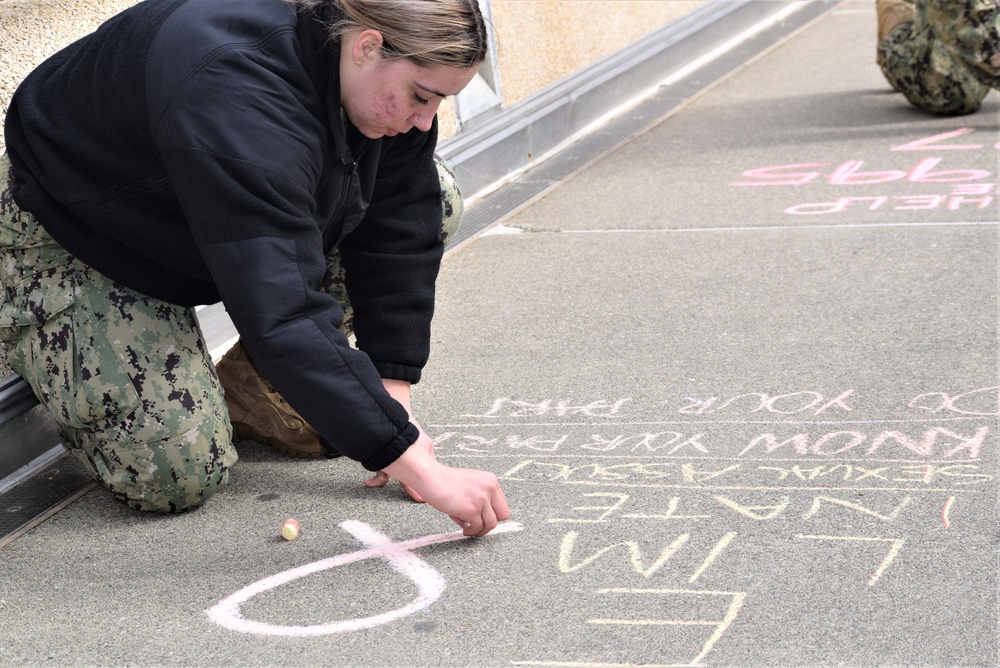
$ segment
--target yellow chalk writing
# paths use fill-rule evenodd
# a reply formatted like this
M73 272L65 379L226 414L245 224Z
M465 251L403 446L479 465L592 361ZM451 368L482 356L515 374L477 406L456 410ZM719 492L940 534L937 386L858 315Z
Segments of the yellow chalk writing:
M747 506L720 495L712 497L720 503L746 517L756 520L764 520L773 518L783 512L788 506L791 501L790 497L786 496L781 497L782 501L773 505L763 505ZM768 511L764 513L756 513L760 510Z
M642 559L642 553L638 543L631 541L621 542L602 548L590 556L575 564L571 563L573 550L579 533L572 530L564 536L560 546L558 566L561 573L570 573L578 570L597 560L603 555L618 547L627 547L631 564L638 573L648 578L656 572L675 554L682 548L689 538L689 534L683 534L677 537L673 542L666 546L648 568L644 566Z
M547 521L555 523L596 523L605 522L607 518L622 506L629 498L629 494L605 493L591 493L583 495L586 497L611 497L618 500L611 506L579 506L571 509L575 511L586 510L604 510L604 512L595 518L551 518Z
M813 502L809 510L802 515L803 519L808 519L813 517L817 514L823 503L842 507L875 517L884 521L889 522L893 521L898 515L900 511L910 503L911 497L907 496L888 514L881 514L858 504L844 500L828 497L820 496L814 498Z
M808 535L800 534L796 537L804 539L821 540L855 541L862 542L887 542L891 543L890 549L882 559L877 569L874 571L869 579L868 586L873 587L887 569L902 548L904 543L904 539L853 536L838 536Z
M697 665L711 652L717 642L729 628L739 613L746 599L746 592L705 591L670 589L636 589L610 588L598 590L598 593L619 593L643 595L688 596L727 596L731 598L725 614L721 620L635 619L616 619L610 618L592 619L587 621L596 624L651 625L700 625L716 627L697 655L689 661L687 665Z

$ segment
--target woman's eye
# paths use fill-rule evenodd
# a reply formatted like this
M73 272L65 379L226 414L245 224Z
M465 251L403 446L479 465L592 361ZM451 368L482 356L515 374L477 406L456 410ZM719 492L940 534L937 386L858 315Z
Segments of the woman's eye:
M425 105L429 103L429 99L422 98L421 96L415 93L414 93L413 97L416 102L422 105Z

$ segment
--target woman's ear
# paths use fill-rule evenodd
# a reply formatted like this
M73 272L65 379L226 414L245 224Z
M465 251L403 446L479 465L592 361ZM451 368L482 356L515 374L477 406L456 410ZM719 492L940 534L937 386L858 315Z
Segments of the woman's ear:
M367 29L357 34L353 41L351 49L352 57L356 64L360 66L369 61L379 58L383 40L381 32L373 29Z

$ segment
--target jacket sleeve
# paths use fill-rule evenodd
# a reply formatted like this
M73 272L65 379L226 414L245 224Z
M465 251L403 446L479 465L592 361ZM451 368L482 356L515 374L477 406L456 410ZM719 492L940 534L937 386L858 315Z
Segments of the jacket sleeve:
M441 231L442 215L440 189L433 153L436 137L436 122L429 133L415 131L384 140L370 206L361 225L344 239L339 247L344 268L346 286L354 312L354 326L358 347L367 353L382 377L417 383L429 356L431 323L434 309L435 287L444 247Z

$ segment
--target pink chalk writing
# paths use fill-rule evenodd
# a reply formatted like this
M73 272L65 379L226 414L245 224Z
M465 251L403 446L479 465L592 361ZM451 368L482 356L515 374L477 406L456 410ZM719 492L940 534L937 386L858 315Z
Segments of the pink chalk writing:
M787 207L784 212L790 215L811 216L863 210L873 211L883 209L899 211L983 209L993 203L998 189L994 172L986 169L950 164L944 156L930 156L917 159L908 169L887 168L859 159L849 159L838 162L802 162L751 168L741 172L742 179L729 183L734 187L773 187L830 185L840 187L868 186L898 182L914 184L948 184L941 192L928 194L894 195L839 196L829 201L807 202ZM975 132L971 127L956 130L917 139L888 148L892 152L921 151L970 151L983 149L985 145L976 143L956 144L946 142Z

